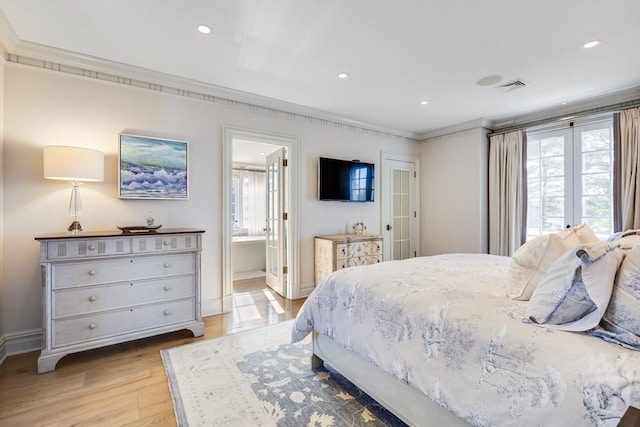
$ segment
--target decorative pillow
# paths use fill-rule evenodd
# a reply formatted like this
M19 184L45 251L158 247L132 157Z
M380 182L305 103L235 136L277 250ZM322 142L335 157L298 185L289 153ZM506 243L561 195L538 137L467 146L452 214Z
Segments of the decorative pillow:
M513 254L508 275L508 285L507 294L512 299L525 301L529 300L540 279L551 265L566 252L580 244L577 234L570 230L565 230L561 232L539 236L525 243Z
M636 350L640 350L640 246L635 246L626 251L626 256L617 273L610 301L598 328L590 333L591 334Z
M628 230L623 232L612 240L617 243L620 244L623 249L629 249L639 244L640 242L640 230Z
M584 223L575 226L568 229L574 231L582 244L598 242L599 240L588 224Z
M579 246L563 255L546 273L535 290L526 309L524 322L540 324L551 328L572 331L586 331L598 325L608 305L616 272L624 256L624 252L617 244L606 242L597 242Z

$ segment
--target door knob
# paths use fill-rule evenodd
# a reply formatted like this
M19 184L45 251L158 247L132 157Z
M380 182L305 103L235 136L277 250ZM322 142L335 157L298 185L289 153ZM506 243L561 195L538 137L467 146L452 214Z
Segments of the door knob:
M392 229L392 226L388 224L387 223L386 230L389 231Z

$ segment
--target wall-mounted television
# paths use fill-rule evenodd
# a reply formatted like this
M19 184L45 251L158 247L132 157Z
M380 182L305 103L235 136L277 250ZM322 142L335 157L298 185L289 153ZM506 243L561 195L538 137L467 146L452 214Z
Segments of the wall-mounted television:
M342 160L320 157L318 171L318 190L319 200L334 201L363 202L374 202L374 164L361 162L356 160Z

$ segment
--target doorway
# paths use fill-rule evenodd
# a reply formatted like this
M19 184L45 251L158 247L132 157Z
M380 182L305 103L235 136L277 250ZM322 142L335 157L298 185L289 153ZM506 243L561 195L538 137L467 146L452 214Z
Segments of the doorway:
M222 230L223 286L222 307L224 312L236 311L239 305L243 305L243 311L259 316L259 310L252 306L258 295L265 305L274 305L274 291L288 299L299 298L297 245L291 243L297 240L297 202L293 196L296 192L297 139L279 135L225 127L223 146L223 219ZM285 167L278 168L283 182L277 186L281 195L283 216L279 216L282 220L276 229L283 231L274 239L273 218L268 217L269 200L267 191L274 174L268 172L268 157L273 152L282 154ZM266 279L269 272L281 274L282 286L272 289L268 287ZM257 194L256 189L260 182L264 183L264 192ZM261 221L255 210L264 210ZM255 192L250 198L242 192ZM280 253L280 258L272 259L275 252ZM251 198L261 202L251 202ZM273 308L277 311L277 303Z
M420 243L419 214L418 210L420 205L419 196L419 158L415 156L397 153L381 152L382 183L381 192L381 231L384 237L383 254L383 261L403 259L420 256Z

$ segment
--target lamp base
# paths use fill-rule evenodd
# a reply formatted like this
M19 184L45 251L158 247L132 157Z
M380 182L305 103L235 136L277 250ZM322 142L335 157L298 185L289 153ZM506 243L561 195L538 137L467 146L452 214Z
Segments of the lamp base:
M79 221L76 220L71 223L72 224L68 227L67 231L81 231L83 230L81 224L80 225Z

